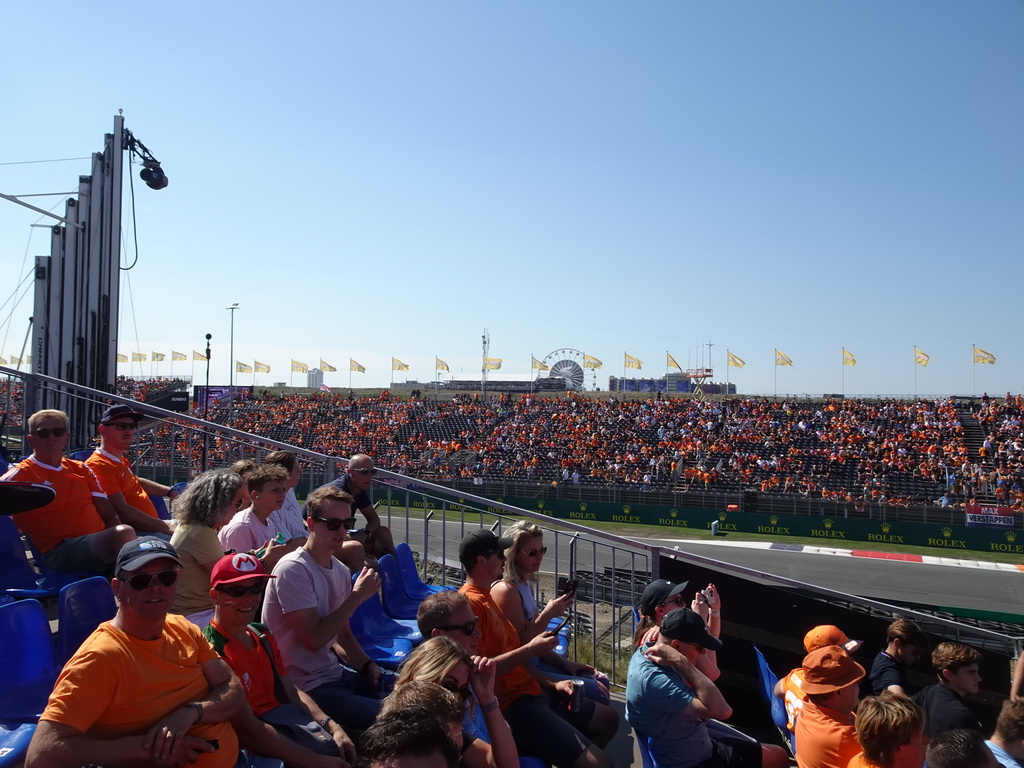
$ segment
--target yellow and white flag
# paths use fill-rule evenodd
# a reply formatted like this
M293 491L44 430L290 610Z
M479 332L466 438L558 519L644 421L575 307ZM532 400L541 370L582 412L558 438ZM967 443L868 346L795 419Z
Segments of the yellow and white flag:
M584 358L582 366L583 368L592 369L599 369L603 367L603 362L597 358L586 354L584 354Z
M132 352L131 357L133 362L142 362L146 361L146 354L137 352Z
M270 365L254 360L254 369L256 373L270 373L271 369Z
M32 363L32 356L28 355L25 360L25 364L31 365Z
M632 356L627 353L624 353L624 367L629 368L640 370L642 369L642 361L637 358Z
M12 355L10 358L10 365L19 365L23 363L20 358ZM125 362L127 362L127 358L126 356Z
M0 357L0 365L7 365L8 363L7 359L1 356Z
M775 366L793 366L792 360L786 355L777 349L775 351Z
M124 354L118 353L116 356L116 363L128 363L128 356ZM12 364L15 364L16 359L12 356L11 360Z
M320 361L320 369L324 372L336 372L337 368L329 364L321 358Z
M160 353L152 352L151 357L154 362L160 362L164 361L166 356L164 353Z
M549 370L549 366L545 364L534 356L532 356L532 368L536 370Z
M990 353L975 346L973 346L973 362L976 364L995 364L996 360L996 357Z
M914 351L915 359L915 363L923 367L927 366L930 360L930 356L925 353L919 349L915 345Z
M842 354L842 364L845 366L849 366L854 367L857 365L857 361L854 355L844 348L843 347Z
M409 371L410 369L408 365L397 358L393 356L392 359L392 371Z
M498 358L484 357L483 360L483 370L497 370L501 368L502 363L502 359Z
M240 361L236 361L236 373L253 373L253 368L249 365Z
M301 362L293 359L291 362L291 372L308 373L308 365Z
M682 371L681 367L670 353L666 352L667 358L666 364L666 368L674 368L680 371Z
M171 358L172 362L179 361L185 361L189 358L183 353L172 351Z
M207 359L206 355L200 352L193 350L193 360L206 361Z
M350 371L365 373L365 367L354 360L355 359L350 358Z
M443 360L438 357L435 357L435 370L448 372L449 368L448 364Z
M740 358L736 355L730 352L727 352L728 367L732 367L741 368L745 366L745 361Z

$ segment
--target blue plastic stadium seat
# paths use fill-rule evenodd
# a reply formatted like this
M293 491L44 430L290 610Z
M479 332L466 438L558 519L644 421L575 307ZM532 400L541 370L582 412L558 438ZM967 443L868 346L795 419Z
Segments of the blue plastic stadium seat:
M382 601L385 612L393 618L402 619L415 619L421 600L412 598L406 594L402 585L398 564L394 557L390 555L386 555L378 559L378 569L382 582Z
M422 600L431 594L442 591L454 590L454 587L448 587L429 585L423 582L419 575L411 549L407 543L403 542L396 545L396 557L403 587L407 595L412 598Z
M154 506L158 514L158 517L162 520L168 520L170 517L164 497L156 496L151 494L147 494Z
M9 727L24 723L36 723L46 704L60 669L55 656L49 622L43 606L33 598L0 606L0 637L4 638L0 646L0 668L5 671L0 677L0 722Z
M9 727L0 724L0 768L22 765L33 735L37 727L35 723L29 724L15 724Z
M95 576L68 585L60 590L58 604L57 658L61 663L65 663L100 623L112 619L116 613L117 607L113 592L109 582L103 576Z
M72 452L69 457L76 461L85 462L95 451L91 449L84 449Z
M639 752L640 752L643 768L658 768L658 764L654 759L650 752L649 745L649 739L639 731L634 728L634 734L636 739Z
M418 628L415 620L392 618L385 613L379 595L374 594L360 605L353 615L353 619L357 616L369 635L376 637L393 638L408 640L415 645L422 641L423 637Z
M795 733L788 728L788 716L783 700L774 695L775 686L779 678L771 669L760 649L755 644L753 647L757 662L759 678L759 691L770 708L772 720L778 728L791 752L795 755Z
M16 599L29 598L45 599L56 596L62 587L79 578L79 574L70 572L63 577L57 572L49 570L44 574L36 573L27 559L24 545L16 526L9 516L0 516L0 594Z

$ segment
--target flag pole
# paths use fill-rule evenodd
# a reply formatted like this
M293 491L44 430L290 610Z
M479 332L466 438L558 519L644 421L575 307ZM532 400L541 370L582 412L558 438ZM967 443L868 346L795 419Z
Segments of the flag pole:
M842 347L841 362L841 391L845 400L845 347Z
M778 358L778 351L775 347L774 372L774 395L777 399L777 380Z
M976 345L972 344L972 351L971 355L972 363L972 394L976 397L976 368L975 353Z
M726 386L725 395L728 396L730 392L729 385L730 369L731 356L730 351L727 347L726 381Z
M917 380L917 369L918 365L917 360L917 348L915 343L914 348L913 362L914 374L914 393L915 401L917 398L918 389Z

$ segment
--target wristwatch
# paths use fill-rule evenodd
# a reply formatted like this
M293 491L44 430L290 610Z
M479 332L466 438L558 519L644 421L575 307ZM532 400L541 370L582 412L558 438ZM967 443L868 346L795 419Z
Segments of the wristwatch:
M198 724L202 722L204 710L203 705L199 702L189 702L182 704L183 708L187 708L195 710L197 713L197 717L195 723Z

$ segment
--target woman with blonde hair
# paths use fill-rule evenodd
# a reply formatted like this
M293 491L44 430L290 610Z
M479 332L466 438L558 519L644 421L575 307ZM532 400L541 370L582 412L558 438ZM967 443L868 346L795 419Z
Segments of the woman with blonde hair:
M543 530L531 521L521 520L504 530L504 537L513 541L505 553L506 560L503 578L490 587L491 596L518 633L522 644L546 630L549 623L566 612L571 606L575 597L574 589L550 601L540 610L534 595L534 586L547 549L543 544ZM609 679L590 665L574 662L552 652L530 661L548 676L558 679L583 679L586 697L603 704L610 702L608 691Z
M201 474L191 481L187 489L174 502L172 514L178 523L170 540L182 564L176 594L171 612L185 616L197 626L205 627L213 616L214 608L210 595L210 576L214 566L225 554L216 534L247 501L244 484L240 476L228 470L211 470Z
M437 636L426 641L414 650L400 668L394 691L389 698L401 699L402 688L412 682L433 683L459 696L465 713L462 726L462 764L468 768L518 768L519 762L518 754L511 731L500 710L494 692L495 662L489 658L471 655L447 636Z

